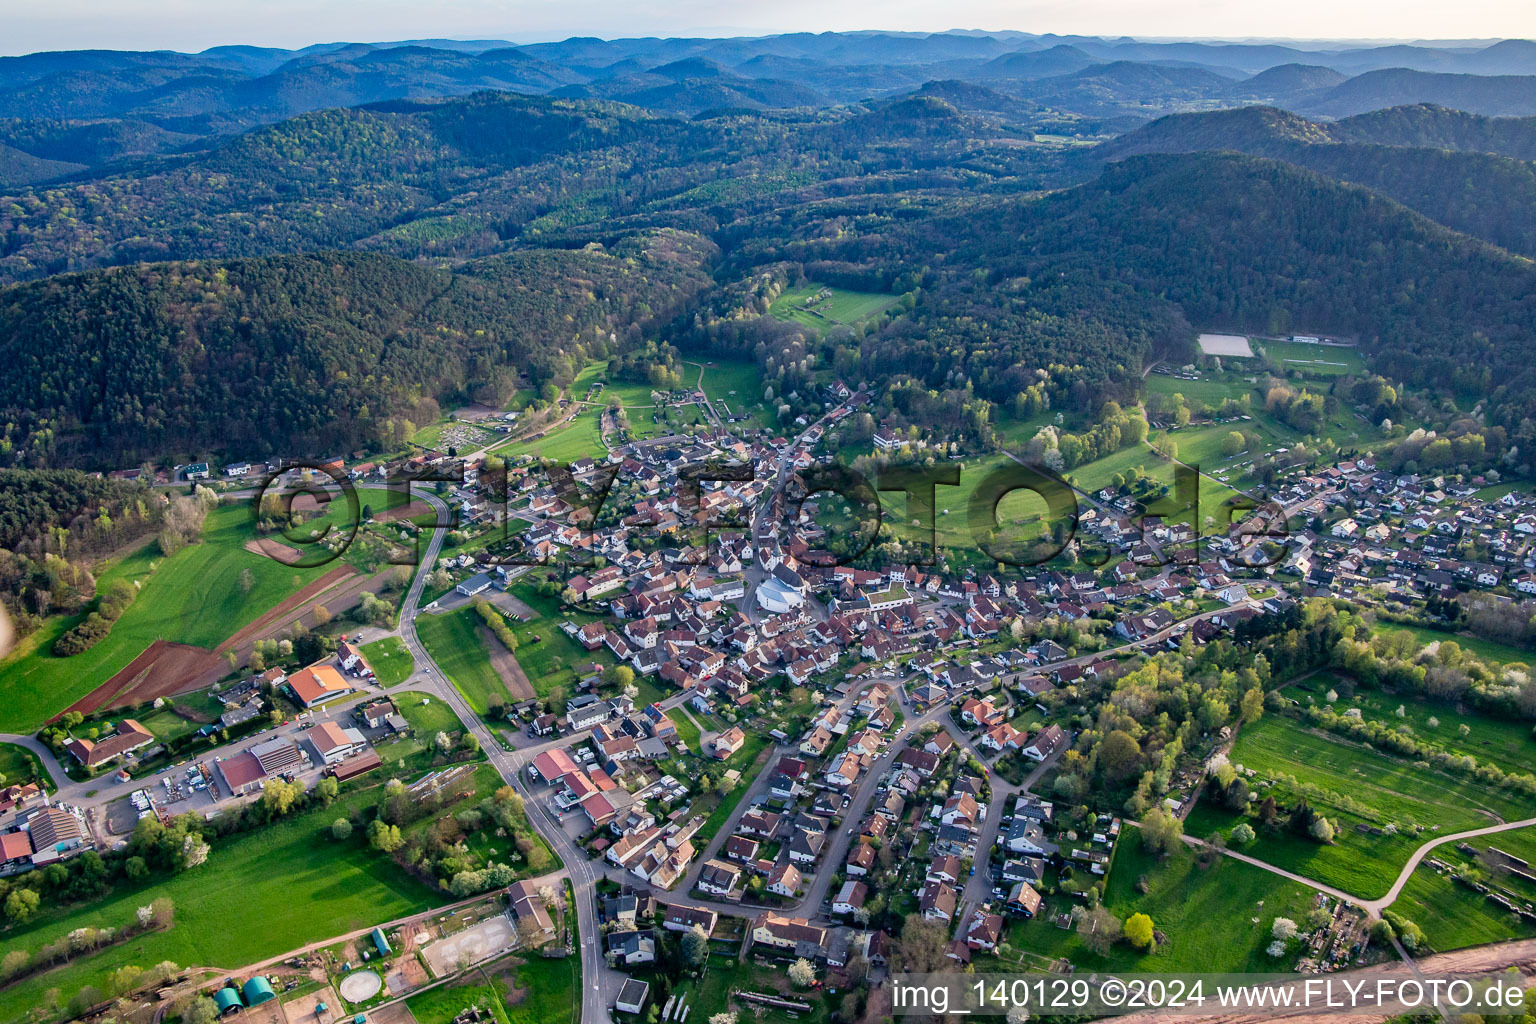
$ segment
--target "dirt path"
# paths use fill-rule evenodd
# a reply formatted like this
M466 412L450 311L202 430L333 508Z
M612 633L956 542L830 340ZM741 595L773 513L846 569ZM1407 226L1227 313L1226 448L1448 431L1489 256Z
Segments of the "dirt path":
M515 700L535 699L537 695L531 683L514 656L486 626L478 626L477 630L489 653L492 666L501 678Z
M1394 902L1423 858L1432 850L1447 843L1501 832L1536 825L1536 817L1446 835L1426 843L1416 849L1387 894L1379 900L1369 902L1368 907L1377 913L1389 906Z

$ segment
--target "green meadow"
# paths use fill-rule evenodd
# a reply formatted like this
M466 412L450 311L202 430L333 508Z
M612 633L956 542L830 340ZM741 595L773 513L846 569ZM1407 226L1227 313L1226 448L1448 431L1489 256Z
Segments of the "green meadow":
M471 604L442 614L421 614L416 620L417 635L433 659L476 713L486 715L494 698L510 704L512 696L492 664L486 645L477 628L483 623L479 613Z
M1515 820L1531 813L1523 798L1424 765L1397 758L1330 734L1312 730L1290 715L1268 714L1259 721L1243 727L1229 757L1232 762L1257 773L1248 781L1260 798L1271 795L1284 807L1292 806L1300 795L1336 826L1335 841L1328 846L1288 832L1273 837L1262 833L1245 853L1362 898L1376 898L1386 892L1415 848L1438 835L1476 828L1500 820ZM1243 817L1202 798L1187 820L1186 832L1203 837L1218 830L1226 834ZM1378 835L1356 829L1360 824L1380 829L1395 826L1395 834ZM1288 781L1274 781L1280 774L1296 780L1301 790Z
M333 567L295 568L246 550L244 546L254 535L249 508L242 503L216 509L208 515L201 543L189 545L167 559L153 540L98 573L98 588L115 579L126 579L141 588L138 597L113 627L108 637L87 651L64 659L50 653L54 640L74 624L77 618L54 618L26 639L0 666L0 731L30 732L101 684L159 639L212 648ZM242 586L242 575L249 571L250 591Z
M341 843L330 838L330 823L377 800L378 786L347 794L328 808L317 808L214 844L207 863L174 876L154 875L140 885L121 885L109 896L78 907L43 911L36 920L4 932L0 953L18 949L35 951L82 926L121 926L133 919L136 908L162 896L174 901L175 923L169 930L151 933L0 990L0 1020L19 1021L45 1002L45 992L56 988L66 1000L87 983L105 989L107 974L127 964L148 967L167 959L183 966L210 965L232 969L332 936L419 912L443 902L443 897L407 874L388 857L370 848L361 830Z
M415 671L414 659L399 637L389 636L364 645L361 649L364 658L374 670L381 685L387 687L399 684L409 678Z
M820 330L839 325L853 325L884 312L900 302L899 296L881 293L859 292L812 283L787 290L770 304L769 314L777 318Z
M1146 913L1169 941L1145 953L1121 941L1103 956L1088 950L1074 930L1059 929L1050 915L1068 910L1074 901L1053 895L1035 918L1011 922L1006 941L1008 947L1051 958L1067 957L1079 971L1090 970L1165 972L1192 971L1258 972L1273 969L1274 962L1265 952L1275 916L1304 920L1314 891L1256 867L1222 856L1204 867L1195 851L1184 846L1162 861L1144 849L1138 828L1126 827L1115 851L1103 904L1122 920L1135 913ZM976 971L1038 970L1035 964L1022 969L1004 948L997 957L977 957ZM1144 879L1146 892L1138 891Z

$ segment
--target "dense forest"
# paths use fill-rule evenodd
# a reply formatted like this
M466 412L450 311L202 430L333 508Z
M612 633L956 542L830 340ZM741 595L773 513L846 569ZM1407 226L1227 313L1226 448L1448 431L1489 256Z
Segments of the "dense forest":
M1138 154L1229 150L1286 161L1338 179L1366 186L1456 230L1485 239L1521 255L1536 256L1536 167L1528 161L1536 149L1536 118L1485 118L1425 105L1376 112L1330 124L1314 122L1274 108L1253 107L1165 117L1092 150L1083 162L1092 166Z
M638 339L645 323L685 301L704 284L713 247L695 236L661 232L624 239L612 249L552 250L511 254L449 272L380 255L348 254L155 264L57 277L0 293L0 357L10 369L0 382L5 435L0 444L9 461L30 466L72 460L87 464L134 465L168 451L225 451L248 457L330 451L404 439L414 407L425 399L507 401L523 373L534 383L566 384L587 359Z
M484 92L449 100L401 100L302 115L188 154L125 158L102 173L0 197L0 274L20 283L0 292L0 350L16 370L0 382L0 463L120 467L177 453L244 457L397 445L447 401L504 402L518 386L565 385L588 359L607 359L620 379L676 385L676 350L755 359L780 415L814 411L818 366L878 387L880 417L993 445L997 422L1058 409L1096 423L1106 402L1134 405L1150 362L1191 358L1195 328L1216 325L1262 332L1325 331L1359 337L1377 375L1440 397L1481 395L1486 417L1523 451L1536 451L1536 377L1520 350L1533 328L1531 264L1509 254L1536 254L1530 124L1419 106L1321 124L1267 106L1165 118L1090 150L1041 137L1019 120L1026 107L993 86L948 81L893 100L815 111L720 111L689 119L612 102ZM810 282L896 297L882 315L821 330L765 315L787 288ZM1139 65L1046 49L1029 56L1041 73L1124 83L1168 76ZM101 146L159 145L149 132L97 133ZM1319 76L1293 71L1269 79L1321 88ZM68 130L32 128L58 154ZM687 61L665 74L702 75L710 69Z

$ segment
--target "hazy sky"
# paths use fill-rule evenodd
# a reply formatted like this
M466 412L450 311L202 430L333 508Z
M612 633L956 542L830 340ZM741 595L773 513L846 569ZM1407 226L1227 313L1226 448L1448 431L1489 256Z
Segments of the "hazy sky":
M762 35L790 31L876 29L927 31L961 28L1154 37L1349 39L1536 37L1536 2L1529 0L1050 0L788 0L759 3L677 0L249 0L0 0L0 53L13 54L52 49L99 48L199 50L214 45L237 43L290 47L330 41L376 41L421 37L496 38L525 42L584 36Z

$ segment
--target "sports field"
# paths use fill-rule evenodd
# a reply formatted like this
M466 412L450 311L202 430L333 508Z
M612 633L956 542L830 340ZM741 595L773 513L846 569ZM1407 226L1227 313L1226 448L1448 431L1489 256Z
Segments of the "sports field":
M1252 351L1247 337L1242 335L1201 333L1198 337L1198 344L1203 354L1221 357L1231 357L1248 358L1252 356Z
M1260 345L1265 353L1279 366L1287 370L1296 369L1309 376L1335 376L1347 374L1360 374L1365 370L1364 363L1357 349L1349 347L1326 346L1277 341L1261 341Z
M853 325L888 310L899 302L899 296L889 294L854 291L815 284L810 284L787 290L769 306L769 313L779 319L797 323L820 330L839 325Z

